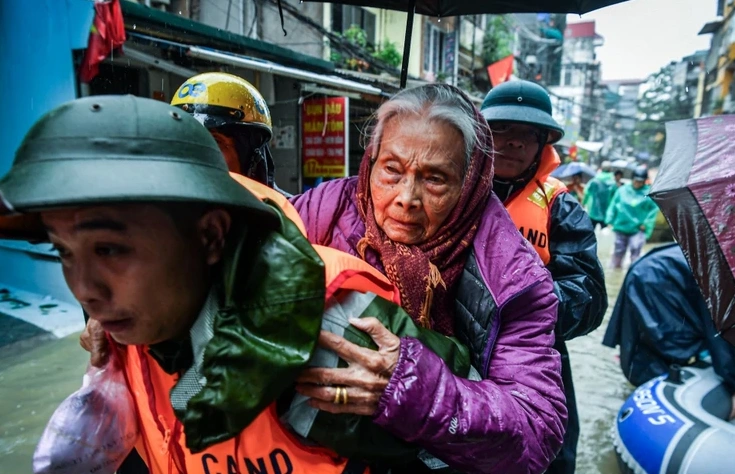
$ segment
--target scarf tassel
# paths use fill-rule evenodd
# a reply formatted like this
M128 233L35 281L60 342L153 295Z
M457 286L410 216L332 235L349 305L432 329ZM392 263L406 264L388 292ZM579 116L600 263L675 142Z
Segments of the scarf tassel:
M441 273L434 263L429 262L429 274L427 278L426 294L424 300L419 317L418 325L431 330L432 325L430 317L430 313L433 301L434 289L440 284L446 291L446 285L442 278Z

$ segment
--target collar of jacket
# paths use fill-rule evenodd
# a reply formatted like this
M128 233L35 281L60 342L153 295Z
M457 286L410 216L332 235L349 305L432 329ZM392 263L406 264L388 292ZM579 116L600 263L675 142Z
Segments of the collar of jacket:
M540 151L539 156L528 169L519 176L511 180L504 180L501 178L494 178L493 189L502 202L506 203L520 191L526 187L532 181L536 181L545 182L550 175L561 163L560 157L552 145L545 145Z
M296 380L298 374L305 368L317 342L326 295L324 263L297 226L270 200L264 199L265 203L271 205L281 218L280 228L274 231L260 229L254 226L249 229L233 229L219 270L220 280L216 287L221 289L219 309L204 329L212 332L204 348L191 350L194 333L187 339L189 368L195 362L198 367L196 383L187 386L193 393L185 404L174 406L175 415L182 423L188 448L195 453L215 444L235 437ZM186 353L182 341L176 349L173 344L153 349L158 355ZM202 358L201 366L196 359L199 352ZM185 382L183 376L177 383Z

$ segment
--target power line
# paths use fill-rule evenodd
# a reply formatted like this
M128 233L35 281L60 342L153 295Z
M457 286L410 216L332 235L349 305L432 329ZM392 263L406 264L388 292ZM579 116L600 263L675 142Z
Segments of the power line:
M297 8L286 2L279 2L283 9L296 19L329 39L331 45L335 46L340 50L366 62L379 70L391 73L397 73L398 69L391 66L371 55L362 48L350 42L341 36L327 29L307 16L301 14ZM278 4L278 0L263 0L268 2L274 7Z

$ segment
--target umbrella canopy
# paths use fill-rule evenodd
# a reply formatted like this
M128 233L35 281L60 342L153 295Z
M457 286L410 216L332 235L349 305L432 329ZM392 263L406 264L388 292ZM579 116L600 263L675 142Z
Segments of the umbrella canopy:
M595 170L587 164L578 162L573 162L559 166L550 176L560 179L565 179L573 176L577 174L582 174L592 179L597 174Z
M611 5L624 2L628 0L477 0L473 1L439 0L335 0L320 3L334 3L408 12L401 76L401 88L405 88L407 78L408 62L414 18L415 14L438 17L446 17L462 15L519 13L569 13L582 14ZM279 7L282 0L278 0ZM308 1L321 1L319 0L304 0Z
M659 206L684 252L707 303L717 328L728 342L735 344L735 144L731 137L735 134L735 116L725 115L695 120L686 120L667 123L665 151L659 171L651 191L650 196Z

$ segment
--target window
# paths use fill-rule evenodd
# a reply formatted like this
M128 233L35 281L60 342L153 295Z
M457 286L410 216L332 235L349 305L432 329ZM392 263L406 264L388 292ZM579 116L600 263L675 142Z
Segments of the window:
M424 38L424 64L423 66L424 72L437 74L443 70L444 60L444 46L446 34L438 28L431 24L427 23Z
M372 47L376 47L376 15L360 7L346 5L332 4L332 32L343 33L353 25L363 29L366 33L368 46Z
M563 85L566 86L572 85L572 72L571 68L565 68L564 71L564 78Z

